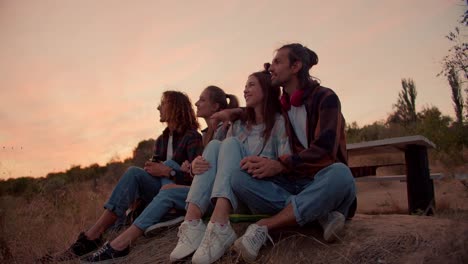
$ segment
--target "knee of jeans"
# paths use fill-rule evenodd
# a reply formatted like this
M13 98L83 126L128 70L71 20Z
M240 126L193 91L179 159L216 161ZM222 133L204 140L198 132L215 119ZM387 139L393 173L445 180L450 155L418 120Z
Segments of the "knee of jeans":
M213 140L208 143L203 152L202 156L205 157L205 158L213 153L218 153L221 145L221 141L217 140Z
M124 174L123 177L137 177L143 173L141 172L145 172L142 168L134 166L132 166L128 168Z
M241 173L237 175L232 175L234 176L230 178L230 181L231 187L234 192L238 192L242 188L244 187L246 183L246 177L248 176L243 173Z
M351 171L348 166L342 163L335 163L330 166L332 166L332 170L337 174L345 176L350 176L348 177L353 178Z
M141 170L143 170L139 167L134 166L130 166L126 171L125 173L128 174L133 174L137 173Z
M238 138L234 137L229 137L222 141L222 146L229 149L242 145Z
M205 150L209 148L213 148L214 146L214 148L219 147L220 144L221 146L221 141L214 139L215 140L211 140L207 145L205 148Z

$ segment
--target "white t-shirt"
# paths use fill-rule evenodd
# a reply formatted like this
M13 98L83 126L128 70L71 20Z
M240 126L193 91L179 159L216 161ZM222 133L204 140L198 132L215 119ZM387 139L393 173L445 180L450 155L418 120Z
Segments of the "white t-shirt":
M169 136L168 141L167 154L167 156L166 160L171 160L173 156L173 137L172 132Z
M249 134L246 140L247 146L247 148L250 154L260 152L263 147L263 138L261 135L263 132L265 127L263 123L258 125L253 125Z
M306 131L306 126L307 114L306 110L305 105L303 105L298 107L292 106L288 112L288 115L295 132L297 137L303 146L304 148L308 148L308 145Z
M275 115L275 123L272 129L271 134L267 142L264 142L263 133L265 128L265 124L254 125L248 129L246 124L245 124L240 120L235 121L230 128L227 134L227 137L235 137L243 144L248 156L253 155L264 157L272 159L277 159L279 156L292 154L285 128L284 118L277 112Z

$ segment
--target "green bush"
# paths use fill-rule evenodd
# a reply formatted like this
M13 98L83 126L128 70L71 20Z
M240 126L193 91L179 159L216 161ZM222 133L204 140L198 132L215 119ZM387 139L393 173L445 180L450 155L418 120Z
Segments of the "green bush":
M420 135L424 136L436 144L435 157L447 165L459 165L464 163L462 152L464 148L468 147L468 126L453 122L451 117L443 115L437 107L426 107L417 114L417 119L412 123L401 124L397 122L389 122L385 123L382 121L366 125L361 128L355 122L346 125L346 134L348 143L352 143L382 139L387 138L414 135Z

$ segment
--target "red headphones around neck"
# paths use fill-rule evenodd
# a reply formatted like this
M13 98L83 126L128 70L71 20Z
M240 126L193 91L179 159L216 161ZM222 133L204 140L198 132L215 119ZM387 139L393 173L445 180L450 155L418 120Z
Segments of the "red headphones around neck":
M303 89L299 89L295 91L291 97L285 92L283 90L283 94L280 99L281 104L283 109L286 111L290 110L291 106L291 105L297 107L301 106L303 103L303 97L304 91Z

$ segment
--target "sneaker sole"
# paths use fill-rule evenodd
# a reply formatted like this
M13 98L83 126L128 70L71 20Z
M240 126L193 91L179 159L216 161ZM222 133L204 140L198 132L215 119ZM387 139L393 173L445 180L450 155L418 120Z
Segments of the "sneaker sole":
M91 255L97 250L99 249L99 247L87 253L80 256L78 255L72 254L74 255L65 256L59 257L61 256L51 256L50 262L54 263L57 262L65 262L75 260L80 260L81 258L85 258ZM64 252L60 253L63 254L63 253Z
M146 237L151 237L157 235L160 231L161 229L165 228L169 228L175 226L180 223L184 221L184 216L179 216L179 217L172 219L168 221L158 223L149 227L145 230L144 235Z
M338 235L340 235L344 229L345 221L344 219L338 218L334 220L336 221L331 222L326 230L324 230L324 232L323 237L326 242L331 243L337 240L338 239Z
M182 257L178 258L172 257L170 255L169 259L169 262L172 263L187 263L187 260L188 262L196 250L193 250L193 251L186 255Z
M226 252L235 242L237 238L237 236L234 232L233 234L230 238L229 236L227 243L226 242L224 246L223 244L224 249L223 251L215 255L214 256L212 260L208 260L208 261L204 260L200 260L198 263L198 260L192 258L192 263L195 264L201 263L199 264L206 263L213 263L223 257L223 256Z
M186 247L189 249L185 251L185 254L181 255L180 255L177 257L172 256L172 251L169 257L170 263L177 263L184 262L184 263L191 258L194 253L197 249L198 247L197 245L197 248L193 249Z
M126 260L127 256L122 256L122 257L110 259L97 262L89 262L84 260L80 260L80 263L87 264L91 264L95 263L102 264L115 264L120 263L125 260Z
M245 262L249 263L253 263L256 259L257 256L254 256L248 252L247 247L246 249L242 243L242 237L241 237L234 242L234 248L233 248L240 256Z

